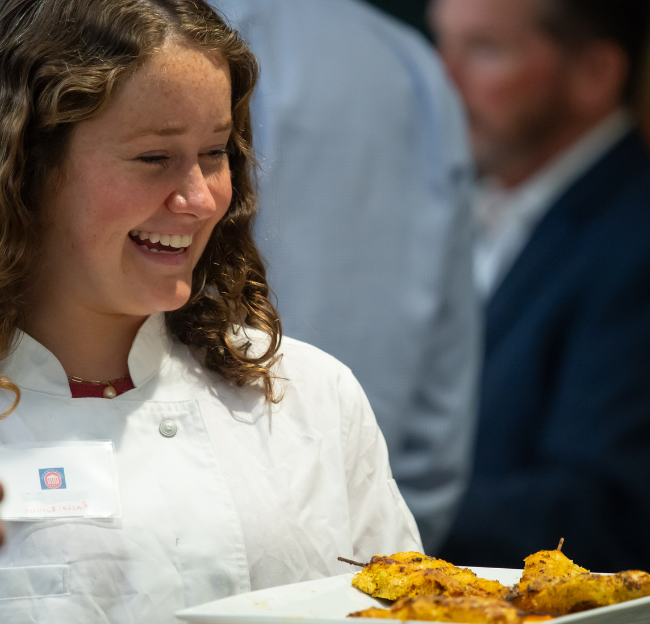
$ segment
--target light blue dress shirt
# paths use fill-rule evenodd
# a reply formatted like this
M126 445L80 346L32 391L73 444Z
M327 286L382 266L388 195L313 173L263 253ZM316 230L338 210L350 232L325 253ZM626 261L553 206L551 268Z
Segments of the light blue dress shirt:
M239 30L261 62L261 80L254 103L255 145L261 165L259 184L261 210L256 227L256 239L268 265L268 280L276 295L285 333L324 349L348 365L364 387L388 443L393 473L417 521L427 552L434 553L447 532L468 475L474 430L478 353L478 314L471 278L470 191L472 173L461 106L430 44L414 30L356 0L212 0L215 7Z

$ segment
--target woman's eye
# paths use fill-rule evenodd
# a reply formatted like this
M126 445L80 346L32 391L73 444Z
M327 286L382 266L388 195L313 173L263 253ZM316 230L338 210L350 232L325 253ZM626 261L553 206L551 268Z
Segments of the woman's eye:
M230 154L230 150L227 148L221 148L219 149L211 150L206 153L207 156L215 161L219 161L225 158Z
M147 164L158 165L156 166L167 167L170 163L171 157L164 155L145 155L143 156L139 156L136 160ZM221 148L217 149L211 150L199 155L202 157L206 157L215 162L220 162L227 158L230 153L229 148Z
M168 156L160 155L156 155L154 156L144 156L138 157L137 161L138 160L147 164L152 164L160 166L167 166L169 160L170 160Z

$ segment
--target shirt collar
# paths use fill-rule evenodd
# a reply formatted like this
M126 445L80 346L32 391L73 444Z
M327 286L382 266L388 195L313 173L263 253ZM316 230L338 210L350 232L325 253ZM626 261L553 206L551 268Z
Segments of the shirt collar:
M476 232L474 247L474 275L477 289L484 299L488 299L512 265L538 223L557 200L608 151L630 131L633 125L631 117L623 108L610 115L545 167L514 188L504 189L493 179L486 179L479 191L475 202Z
M66 373L59 361L50 351L24 332L17 330L14 349L2 363L2 374L22 388L70 398L71 393ZM138 330L128 357L129 372L134 385L137 388L143 385L160 371L168 359L171 351L172 342L166 330L164 312L149 316Z

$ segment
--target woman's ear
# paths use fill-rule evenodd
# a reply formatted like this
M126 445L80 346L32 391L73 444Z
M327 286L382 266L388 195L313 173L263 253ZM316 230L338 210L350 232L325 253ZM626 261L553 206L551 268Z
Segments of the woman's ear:
M597 40L586 45L580 50L575 52L571 61L572 71L570 92L572 104L576 113L585 116L600 117L623 104L625 87L629 72L629 62L623 49L614 42L606 40Z

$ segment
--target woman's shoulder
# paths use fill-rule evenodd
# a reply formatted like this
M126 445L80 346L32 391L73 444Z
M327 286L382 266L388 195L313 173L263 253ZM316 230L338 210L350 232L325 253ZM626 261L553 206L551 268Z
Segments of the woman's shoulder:
M360 385L349 368L333 356L315 346L287 336L282 336L278 349L272 357L272 372L276 386L282 396L293 395L295 389L301 389L300 395L311 396L318 387L318 393L324 390L330 394L347 395ZM171 365L175 369L180 366L185 371L183 378L187 377L188 369L192 369L197 377L208 375L211 383L232 385L215 372L207 370L201 363L204 355L200 352L193 352L175 339ZM229 338L239 346L245 346L248 357L261 357L267 351L270 339L269 335L255 328L238 326L231 330ZM237 392L247 392L240 386Z
M347 376L352 374L349 368L342 362L332 355L313 345L287 336L283 336L278 351L278 355L283 366L290 367L309 367L320 375Z
M273 373L277 380L287 386L298 386L303 388L314 385L332 390L336 389L337 393L346 392L359 385L351 370L344 363L314 345L283 335L273 365ZM268 343L268 336L261 331L246 327L245 334L251 342L251 349L255 352L263 353Z
M349 372L348 367L333 356L315 346L299 340L283 335L281 339L275 356L278 361L282 361L287 365L300 364L298 365L308 364L318 367L325 372L340 373L345 371ZM245 345L247 354L254 357L261 357L267 349L271 339L269 335L261 330L250 327L235 326L230 332L229 337L240 348Z
M298 361L308 361L333 371L350 371L347 366L330 354L311 344L283 335L280 347L279 352L284 357Z

